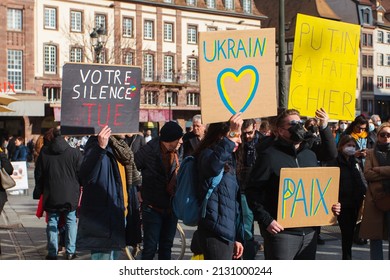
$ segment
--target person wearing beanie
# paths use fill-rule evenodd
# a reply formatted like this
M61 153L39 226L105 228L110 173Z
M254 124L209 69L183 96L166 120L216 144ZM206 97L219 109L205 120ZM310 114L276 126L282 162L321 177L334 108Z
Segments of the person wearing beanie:
M159 137L153 139L139 149L134 158L137 168L141 171L142 179L142 186L140 189L140 200L142 204L143 241L144 245L142 255L142 260L149 260L153 259L157 251L159 260L167 260L171 259L171 252L177 224L177 219L173 213L171 203L176 184L176 178L181 159L178 151L182 145L183 129L175 121L169 121L161 128Z

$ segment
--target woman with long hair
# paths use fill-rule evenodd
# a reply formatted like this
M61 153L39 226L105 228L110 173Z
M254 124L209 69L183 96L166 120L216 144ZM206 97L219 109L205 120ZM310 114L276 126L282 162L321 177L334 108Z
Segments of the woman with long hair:
M243 251L242 243L237 240L242 240L242 237L237 234L239 227L237 219L240 215L240 204L239 200L240 196L239 185L237 181L235 152L241 143L241 128L243 121L240 112L230 118L229 122L223 122L210 124L204 137L194 154L197 160L200 182L200 192L199 201L203 201L213 178L222 173L222 178L220 182L214 190L207 202L205 214L200 219L198 225L198 240L200 247L205 259L213 260L232 259L237 259L241 258Z

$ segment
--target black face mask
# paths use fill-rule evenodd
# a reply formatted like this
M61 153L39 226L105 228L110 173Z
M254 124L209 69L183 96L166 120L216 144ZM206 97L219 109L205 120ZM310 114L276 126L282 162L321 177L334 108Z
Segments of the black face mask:
M310 126L309 128L308 126L308 131L309 131L315 134L318 133L318 126Z
M288 130L290 132L291 136L290 135L290 140L297 144L301 142L305 139L306 133L306 132L302 124L298 123L290 127Z

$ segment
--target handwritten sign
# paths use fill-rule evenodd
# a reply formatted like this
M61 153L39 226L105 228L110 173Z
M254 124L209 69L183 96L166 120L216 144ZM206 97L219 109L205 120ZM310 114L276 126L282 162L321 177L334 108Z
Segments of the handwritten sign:
M16 184L14 187L7 190L8 191L24 190L28 190L28 179L27 166L27 162L25 161L13 161L11 163L14 169L13 174L10 176L15 180Z
M243 112L243 118L255 118L276 115L277 111L276 99L275 64L275 29L247 30L235 30L212 32L201 32L199 36L200 83L201 95L201 104L202 122L207 123L226 121L237 112Z
M76 64L70 63L63 66L63 85L61 109L61 132L65 135L83 135L97 134L103 127L107 125L112 129L112 133L123 133L138 132L139 123L140 91L141 72L140 68L123 66L95 64Z
M338 167L315 167L311 168L281 168L278 205L277 221L285 228L296 227L313 226L330 225L335 223L336 219L331 210L333 204L338 203L339 186L340 172Z
M322 107L326 110L331 119L353 120L355 117L355 97L360 35L360 26L351 24L298 14L295 34L293 60L288 103L288 108L298 109L303 116L315 116L315 110Z

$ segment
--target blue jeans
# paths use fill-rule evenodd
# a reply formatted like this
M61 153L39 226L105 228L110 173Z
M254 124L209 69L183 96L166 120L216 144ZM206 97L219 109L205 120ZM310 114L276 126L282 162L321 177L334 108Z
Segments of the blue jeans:
M48 246L48 256L57 256L58 250L58 226L60 217L63 215L65 219L65 226L66 230L65 237L65 242L66 254L74 254L76 250L77 223L76 220L76 211L63 213L51 212L47 212L48 218L47 226L46 231L48 243L47 248Z
M115 260L119 259L120 253L122 251L117 251L114 250L110 251L91 251L91 260Z
M144 235L143 239L143 243L142 260L152 260L156 253L158 247L158 260L171 260L171 253L177 225L177 219L174 214L170 211L162 211L153 209L145 204L142 208L142 220Z

